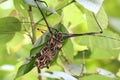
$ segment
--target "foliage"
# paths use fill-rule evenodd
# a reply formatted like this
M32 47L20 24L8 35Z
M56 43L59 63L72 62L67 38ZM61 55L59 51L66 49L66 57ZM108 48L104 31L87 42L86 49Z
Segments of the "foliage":
M107 1L101 0L44 0L48 5L42 2L38 2L39 6L42 10L50 26L60 31L65 35L69 33L73 34L77 34L91 32L97 32L100 30L98 25L93 14L94 12L99 23L103 30L103 34L96 35L82 36L67 39L62 42L62 49L58 52L56 57L52 61L49 69L44 68L40 74L37 74L36 68L34 63L36 57L32 58L35 54L39 52L45 45L50 36L50 34L44 21L37 7L35 2L32 0L13 0L5 1L1 0L0 3L0 14L1 12L0 19L0 55L1 53L0 60L0 74L1 80L14 80L12 79L21 80L37 80L37 75L39 75L41 75L43 79L49 80L58 79L62 79L67 80L68 78L72 80L119 80L120 75L119 68L120 67L119 60L120 45L120 40L119 32L120 34L119 21L120 16L119 11L120 5L119 7L120 2L115 1L111 0ZM100 72L96 70L100 68ZM41 30L45 31L43 34ZM6 11L5 8L9 8ZM29 58L26 61L25 58ZM6 68L7 65L10 68ZM110 76L113 75L113 77Z

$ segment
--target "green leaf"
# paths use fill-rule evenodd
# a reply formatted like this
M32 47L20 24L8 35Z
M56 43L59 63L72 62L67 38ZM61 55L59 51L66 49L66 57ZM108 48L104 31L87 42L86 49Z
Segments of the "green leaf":
M30 61L20 66L17 72L15 79L19 77L24 75L33 69L35 66L34 67L35 58L32 58Z
M85 77L78 79L81 80L119 80L119 78L111 78L103 76L97 75L92 75L88 76L83 76Z
M13 17L3 17L5 18L1 18L0 21L0 41L1 39L0 44L5 43L9 41L14 37L15 33L20 31L21 30L21 26L20 22L17 18Z
M49 23L50 26L55 26L56 24L57 22L58 24L61 19L61 15L57 15L53 14L54 15L51 15L46 18Z
M0 45L0 50L1 54L0 52L1 55L5 53L7 53L6 45Z
M30 56L34 55L36 53L40 52L40 51L45 44L41 44L40 46L33 48L30 50Z
M41 9L48 11L54 14L56 14L58 13L54 10L49 8L42 4L42 2L38 1L39 3L38 4ZM37 6L34 0L24 0L24 2L31 6L37 7Z
M83 32L82 30L85 30L87 26L86 26L86 19L84 17L81 11L75 4L72 4L66 7L63 10L64 11L64 18L63 21L64 21L64 25L65 25L65 27L70 27L70 29L72 29L73 30L73 28L77 28L78 29L76 33L79 31L81 32L81 31ZM71 24L70 26L68 26L68 24ZM73 16L73 14L75 15ZM70 10L70 9L72 9ZM83 29L81 30L81 29ZM69 14L68 13L69 13ZM77 27L78 27L78 28ZM79 28L79 29L78 28ZM85 29L84 28L85 28ZM75 30L74 31L75 31Z
M93 13L91 13L91 12L86 10L86 12L85 12L87 17L86 20L87 18L87 23L89 31L92 31L90 32L95 31L93 32L97 31L100 31L100 29L96 21L95 20L94 15L93 17ZM108 18L103 8L102 7L96 15L96 18L99 24L102 29L106 29L108 24Z
M108 37L101 37L96 35L97 36L88 36L90 37L86 36L83 36L81 40L80 41L81 46L82 45L86 45L90 48L91 52L92 56L91 54L91 58L100 59L109 59L113 57L117 57L119 53L119 49L120 51L119 47L120 41L115 40L119 38L119 35L109 30L104 30L104 33L102 35ZM109 37L116 38L114 39L106 38Z
M101 7L99 11L96 15L96 17L100 25L103 29L107 28L108 24L108 17L103 7Z
M1 35L3 33L13 33L21 30L21 26L20 22L17 18L13 17L3 17L5 18L1 18L0 21L0 31Z
M104 0L76 0L77 2L85 8L95 13L96 14L99 10L101 7Z
M108 25L108 17L103 7L101 7L99 11L96 15L96 17L100 25L103 29L106 29Z
M71 39L68 39L64 45L63 44L62 51L64 55L68 60L73 61L74 50L73 45Z
M35 67L34 64L36 58L35 57L33 58L29 61L30 62L26 61L27 63L22 65L22 66L19 67L16 77L17 78L24 75L30 71ZM39 38L37 42L36 40L36 43L33 47L30 52L30 56L32 56L38 52L39 52L42 47L44 46L46 40L45 37L47 36L43 35L41 35L43 36ZM41 43L41 40L43 41ZM48 32L44 33L45 34ZM44 37L44 40L42 40L43 39ZM37 43L38 43L38 44L37 45ZM40 41L39 41L39 40L40 40Z

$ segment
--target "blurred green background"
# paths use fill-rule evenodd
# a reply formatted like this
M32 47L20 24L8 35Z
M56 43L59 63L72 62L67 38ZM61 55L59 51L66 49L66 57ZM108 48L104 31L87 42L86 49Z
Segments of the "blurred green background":
M25 34L24 28L22 26L22 28L14 33L12 30L10 33L7 33L7 31L2 32L3 28L0 29L0 80L13 80L14 77L19 67L25 60L29 55L32 46L30 38L26 35ZM90 48L86 45L90 43L86 43L84 37L83 38L83 39L78 38L74 38L75 40L74 44L75 50L74 55L74 59L72 62L72 63L77 64L82 62L82 56L82 49L85 50L86 55L85 58L86 62L85 65L88 70L90 73L94 72L97 67L100 67L112 72L118 76L119 78L120 76L120 48L119 44L120 42L115 42L115 46L117 43L117 47L115 47L117 51L115 54L111 51L106 52L96 48L92 53L91 50L87 50L86 48ZM79 7L76 7L77 4L72 4L64 8L64 18L63 22L65 26L69 26L67 28L73 32L76 33L82 32L86 32L87 30L86 19L85 21L82 15L82 11L83 10L79 11ZM29 21L27 10L25 10L29 7L26 4L19 0L18 1L16 0L8 0L4 2L1 2L0 5L0 18L11 16L13 16L23 21L24 20ZM109 22L108 25L110 30L114 32L119 36L120 30L120 6L120 0L104 0L103 5L103 7L108 17ZM37 80L37 72L36 68L24 76L17 79L18 80ZM54 16L49 16L54 18L48 18L49 23L52 25L56 24L60 18L60 16L52 15ZM56 0L54 3L49 2L49 0L47 0L48 5L53 8L61 7L60 6L58 6L62 4L58 4ZM35 21L38 21L40 16L39 11L36 9L34 9L34 13ZM62 70L62 68L56 65L52 67L51 70ZM108 45L103 43L102 39L101 38L101 43L99 43L101 47L101 44L104 44L103 48L104 50L104 46L109 47L113 44L111 43ZM40 32L36 32L37 37L38 37L42 34ZM28 23L24 23L24 24L25 25L21 24L23 26L27 26L31 25ZM79 28L78 26L83 26L80 31ZM6 27L7 30L9 31L10 28ZM73 15L76 11L76 15L73 16ZM92 45L92 47L95 47L95 45ZM97 43L96 46L99 46ZM72 27L70 27L71 25L72 23ZM112 36L114 37L113 33ZM64 1L67 2L67 0ZM120 39L120 37L117 38ZM109 41L109 39L106 40ZM102 54L106 53L105 54L105 55ZM22 2L20 3L17 2ZM17 5L20 4L19 6ZM30 27L25 27L28 28ZM51 0L53 1L55 0ZM91 54L91 58L90 56Z

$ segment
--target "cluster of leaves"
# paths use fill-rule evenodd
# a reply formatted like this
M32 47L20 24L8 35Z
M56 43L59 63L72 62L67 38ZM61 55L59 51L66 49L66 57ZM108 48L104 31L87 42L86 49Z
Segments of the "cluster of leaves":
M117 60L116 59L119 53L119 44L120 42L116 40L104 38L103 37L91 36L85 36L81 37L77 37L72 40L70 39L64 40L66 41L62 43L63 46L60 52L59 51L59 56L55 57L58 59L54 59L52 64L49 70L43 69L49 72L43 72L39 75L44 76L51 78L55 78L59 79L62 78L66 80L69 78L71 80L77 80L77 78L83 80L94 80L96 77L96 80L117 80L114 75L112 78L108 78L114 74L107 72L104 70L99 71L101 72L95 71L95 67L102 67L110 70L116 73L118 69L120 65L119 65ZM77 33L85 33L90 31L94 32L99 30L98 24L96 22L92 14L92 12L96 14L96 18L97 18L101 26L104 30L103 36L104 35L111 37L118 38L119 38L118 31L116 31L111 28L107 27L108 23L108 18L102 6L103 0L53 0L53 2L50 0L45 0L46 4L47 3L48 7L47 7L40 2L39 3L39 7L43 10L50 25L62 32L64 33L70 31L68 32ZM15 8L19 13L18 15L16 12L16 16L12 17L5 17L0 19L0 36L1 40L0 44L2 45L1 51L4 53L8 53L8 51L4 52L3 51L8 48L7 46L11 47L12 46L10 45L15 46L21 41L26 40L22 37L26 32L27 34L30 38L35 38L34 36L37 36L39 32L36 31L36 28L39 28L45 29L46 26L37 25L36 27L35 29L32 29L28 22L32 22L29 19L30 16L28 10L29 10L29 6L32 6L32 14L35 23L41 24L45 25L45 24L34 1L35 0L13 0ZM30 50L30 56L31 56L40 51L43 46L48 39L48 35L49 35L48 31L44 33L36 40L34 45L30 44L30 43L26 45L28 46L29 44L27 51L28 55ZM20 66L17 72L16 77L17 78L24 75L32 70L35 66L34 67L35 58L32 58L29 62L28 60L21 66ZM60 24L56 26L55 24L57 24L61 18L62 14L64 15L63 20L63 24ZM87 59L85 64L86 68L82 66L84 57ZM26 53L21 50L16 51L19 53ZM98 73L96 74L89 74L89 72L92 73ZM114 66L110 65L112 63L114 63ZM48 73L53 71L53 74ZM27 22L23 24L20 23L23 22ZM34 35L34 33L35 31L37 35ZM31 37L29 34L33 34ZM107 63L109 63L109 65L107 67ZM66 71L64 72L58 72L60 71ZM31 45L33 46L31 50ZM115 68L114 70L110 68ZM10 14L12 15L14 12ZM23 49L25 48L27 47L23 47ZM114 59L110 59L114 57ZM57 73L56 71L52 70L57 70ZM76 76L76 78L74 77L72 76ZM65 73L68 72L69 74ZM85 56L82 55L85 54ZM47 10L47 15L46 13ZM82 77L80 76L83 75Z

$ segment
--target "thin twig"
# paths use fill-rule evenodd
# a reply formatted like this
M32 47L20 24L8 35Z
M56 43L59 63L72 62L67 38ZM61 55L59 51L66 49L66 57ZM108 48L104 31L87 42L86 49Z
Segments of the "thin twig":
M29 10L28 10L30 18L32 31L32 41L31 39L32 43L33 44L34 44L36 40L35 27L36 26L32 24L34 24L34 21L32 12L32 8L33 7L29 6Z
M42 71L38 68L37 67L38 74L42 73L40 72ZM42 80L42 77L39 75L38 76L38 80Z
M82 63L82 67L80 75L81 77L84 71L85 61L85 52L84 50L82 54L83 54L82 58L83 56Z

